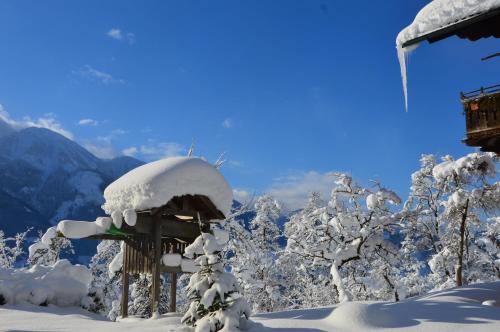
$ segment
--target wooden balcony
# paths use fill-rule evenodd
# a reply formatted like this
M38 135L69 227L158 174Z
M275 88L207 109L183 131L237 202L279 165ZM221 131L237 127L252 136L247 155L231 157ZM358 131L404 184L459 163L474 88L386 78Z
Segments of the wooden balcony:
M480 147L482 151L490 151L500 154L500 84L466 93L461 93L461 101L464 107L464 113L466 120L466 138L462 141L469 146Z

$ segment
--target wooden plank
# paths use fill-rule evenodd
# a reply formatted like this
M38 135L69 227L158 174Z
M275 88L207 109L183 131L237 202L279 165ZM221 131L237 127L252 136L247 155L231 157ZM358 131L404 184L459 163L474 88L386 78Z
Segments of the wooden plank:
M162 265L161 268L161 272L168 273L180 273L182 272L181 267L171 267Z
M176 300L177 280L177 273L173 272L170 275L170 295L169 312L176 312Z
M189 241L193 241L197 237L200 235L199 227L196 223L170 220L162 219L161 226L162 236L167 236L173 238L177 238L184 239Z
M152 303L152 314L159 312L160 286L161 288L160 280L161 258L161 224L159 221L160 214L156 214L153 219L154 223L154 245L153 252L154 250L153 267L153 271Z
M128 302L129 298L128 293L129 289L129 285L128 266L126 257L128 253L128 247L129 246L125 245L124 251L124 256L122 268L122 288L121 309L121 317L125 319L128 315Z

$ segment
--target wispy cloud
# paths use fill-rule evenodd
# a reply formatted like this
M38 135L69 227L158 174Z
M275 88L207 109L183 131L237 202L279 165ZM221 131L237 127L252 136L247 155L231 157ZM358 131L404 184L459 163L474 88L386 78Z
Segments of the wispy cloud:
M124 32L120 29L116 28L112 28L105 34L108 36L113 39L120 41L125 41L131 44L135 43L135 34L130 32Z
M294 172L284 177L279 178L265 191L284 204L286 210L291 211L303 208L306 205L310 192L319 192L323 198L327 199L330 195L332 188L334 187L335 179L333 172L320 173L315 171L311 171L307 172Z
M54 113L47 113L37 119L33 119L27 115L20 120L16 120L10 117L10 114L0 104L0 119L10 125L13 129L17 130L30 127L46 128L62 135L71 140L75 137L73 135L69 130L65 129L59 121L58 122Z
M136 147L132 146L128 148L122 150L122 154L126 156L130 156L131 157L136 156L139 151Z
M249 191L241 189L233 189L233 199L243 204L250 203L250 202L253 198L253 196Z
M230 118L227 118L222 122L222 126L227 129L233 127L233 122Z
M163 158L184 155L186 155L186 149L183 145L173 142L160 142L150 141L149 143L137 146L131 146L123 150L122 149L122 154L130 156L135 156L148 161L161 159Z
M103 136L99 136L94 139L83 140L82 144L85 148L96 156L103 159L111 159L116 157L120 155L118 151L115 146L115 140L117 137L126 133L126 131L122 129L115 129L111 131L110 130L109 134Z
M90 66L91 65L87 65L79 70L73 73L87 80L99 82L106 85L115 84L124 84L125 80L118 78L116 78L110 74L96 69Z
M103 159L111 159L117 157L118 154L112 143L112 142L106 140L101 137L96 138L98 139L92 140L84 140L81 145L90 152L96 156Z
M78 125L83 126L95 126L99 125L99 121L92 119L88 118L84 118L84 119L79 120Z
M139 150L141 154L154 159L158 159L162 158L182 155L186 153L186 150L184 146L177 143L171 142L161 142L154 145L141 145Z

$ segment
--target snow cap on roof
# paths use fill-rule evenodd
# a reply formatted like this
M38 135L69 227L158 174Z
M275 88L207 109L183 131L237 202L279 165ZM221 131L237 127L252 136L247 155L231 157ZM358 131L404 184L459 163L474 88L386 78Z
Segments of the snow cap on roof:
M471 17L488 11L495 8L500 7L500 0L434 0L425 6L416 16L412 24L407 27L400 32L397 37L396 44L401 45L408 41L466 19Z
M127 209L138 211L162 206L169 202L173 197L187 195L206 195L220 211L227 216L231 208L233 196L231 188L216 168L202 159L193 157L172 157L145 164L130 171L109 185L104 192L105 202L102 207L106 213L111 214L115 211L123 212Z
M413 51L419 45L416 44L403 48L403 44L409 41L463 20L496 8L500 8L500 0L434 0L429 3L418 13L413 22L399 33L396 39L396 46L401 73L405 100L405 107L408 111L407 74L406 58L409 52Z

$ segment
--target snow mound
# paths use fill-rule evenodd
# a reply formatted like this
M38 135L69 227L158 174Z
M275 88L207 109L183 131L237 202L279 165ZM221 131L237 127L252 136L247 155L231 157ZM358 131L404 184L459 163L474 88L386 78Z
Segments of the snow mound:
M53 304L59 306L79 306L83 297L87 295L88 288L92 279L92 275L87 267L80 265L73 265L67 260L60 260L51 266L36 265L29 269L12 269L0 268L0 293L7 304L29 304L42 305Z
M295 331L349 331L428 332L478 332L495 332L500 331L500 309L492 305L500 302L500 282L492 282L444 290L417 297L411 298L398 302L349 302L330 307L286 311L262 314L257 314L251 318L255 323L248 332Z
M344 330L364 330L369 327L386 326L392 326L396 320L395 318L391 316L388 312L379 310L374 306L368 303L352 302L344 302L336 307L333 311L331 315L326 318L325 321L339 329Z
M57 226L57 230L63 234L67 238L79 239L104 233L108 230L111 225L111 219L106 217L100 217L94 222L67 220L60 221Z
M130 209L137 211L163 206L174 197L192 194L204 195L210 198L214 205L225 215L229 213L232 203L232 191L223 177L214 166L199 158L189 157L172 157L146 164L134 169L121 177L107 187L104 192L105 203L102 208L110 215L116 211L123 211Z
M182 257L180 254L176 253L171 253L169 254L164 254L162 258L162 262L165 266L172 267L176 267L181 265Z
M487 301L483 301L482 304L483 305L496 307L500 307L500 301L496 300L485 300Z

